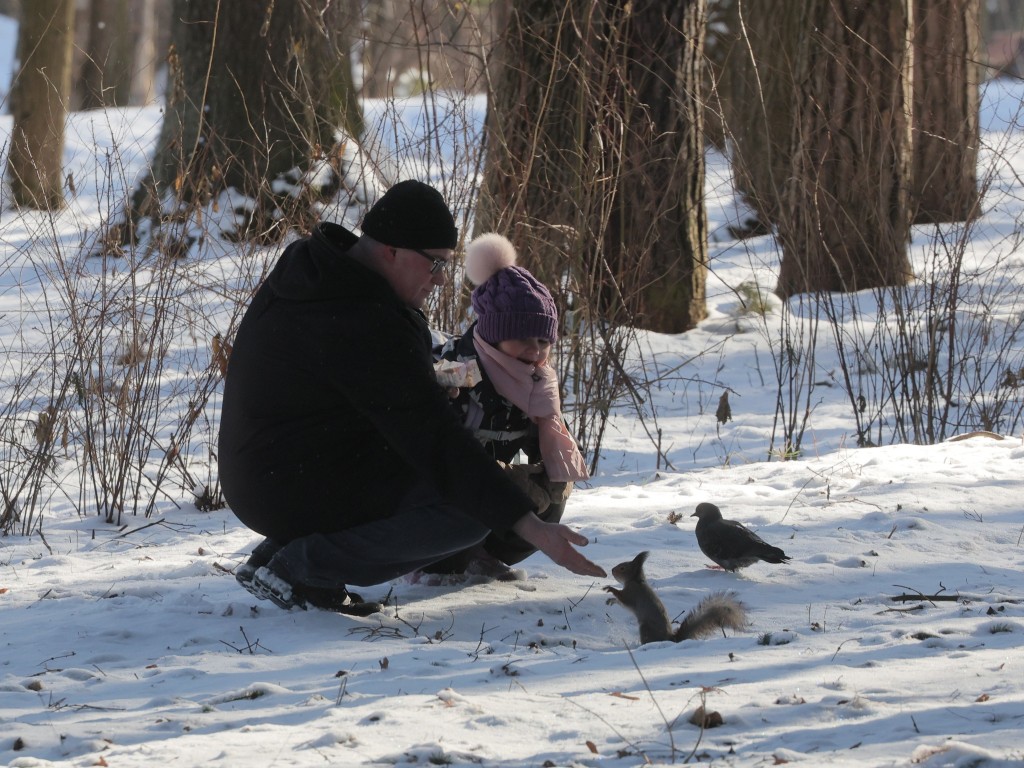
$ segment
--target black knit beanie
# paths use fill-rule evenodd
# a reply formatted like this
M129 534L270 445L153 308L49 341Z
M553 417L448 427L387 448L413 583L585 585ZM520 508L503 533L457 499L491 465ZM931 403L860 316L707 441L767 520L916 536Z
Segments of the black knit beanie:
M365 215L361 226L362 232L380 243L399 248L434 249L455 249L459 234L452 214L439 191L426 184L415 180L405 180L394 185L377 201Z

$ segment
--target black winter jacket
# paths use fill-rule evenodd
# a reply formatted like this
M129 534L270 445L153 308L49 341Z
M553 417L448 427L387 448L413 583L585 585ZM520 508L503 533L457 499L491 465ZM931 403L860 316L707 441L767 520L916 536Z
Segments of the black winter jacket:
M446 501L493 530L504 531L534 507L527 496L510 481L462 425L433 375L430 331L422 314L401 302L385 279L345 255L357 237L339 224L322 223L310 237L289 245L255 296L237 331L226 377L219 438L219 467L222 487L231 509L247 527L281 542L316 532L331 532L390 515L405 493L420 479L428 479Z
M451 400L465 426L472 431L487 453L495 459L508 463L522 450L530 462L537 462L541 460L538 429L535 423L521 410L496 391L481 363L479 367L481 379L474 387L460 388L458 397ZM435 346L434 359L462 362L472 359L479 360L473 339L474 324L463 336L450 338L442 345Z

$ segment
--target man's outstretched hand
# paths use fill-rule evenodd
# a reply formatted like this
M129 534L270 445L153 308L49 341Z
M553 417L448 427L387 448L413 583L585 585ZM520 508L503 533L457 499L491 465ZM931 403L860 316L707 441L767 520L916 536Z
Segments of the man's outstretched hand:
M586 537L561 524L543 522L532 512L523 516L513 527L514 532L541 551L555 563L577 574L604 578L607 574L604 569L583 556L574 546L584 547L589 543Z

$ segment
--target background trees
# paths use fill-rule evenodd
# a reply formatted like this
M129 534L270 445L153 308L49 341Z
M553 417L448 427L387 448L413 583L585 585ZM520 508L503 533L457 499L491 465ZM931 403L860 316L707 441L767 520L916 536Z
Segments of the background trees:
M76 6L75 38L71 103L71 110L150 105L157 100L157 72L164 67L170 34L171 4L154 0L77 0Z
M719 113L723 131L722 147L728 153L733 170L735 188L757 215L757 220L745 222L741 236L767 233L777 223L782 212L785 185L790 176L796 110L799 93L796 82L797 51L804 27L804 8L801 3L785 2L773 5L771 13L758 12L750 3L728 0L719 11L717 33L719 84L712 105Z
M604 250L614 275L625 276L635 272L641 276L634 324L670 334L688 330L706 316L705 289L707 262L707 227L704 200L703 92L702 87L705 0L672 1L652 0L625 4L626 15L621 26L625 50L622 75L614 95L623 118L622 127L606 143L604 166L608 176L617 177L614 196L609 196L610 221L604 236Z
M803 5L801 40L797 49L795 87L800 95L796 102L790 166L778 229L783 255L776 292L783 296L814 291L851 291L903 284L911 275L906 249L911 219L907 196L910 177L911 127L910 119L911 57L908 43L911 27L910 2L864 3L847 0L807 0Z
M64 125L70 91L73 0L35 0L24 5L18 42L17 58L21 65L16 74L11 92L11 108L13 123L6 175L15 205L47 209L63 207L64 202L63 191L62 155L64 140Z
M702 53L704 3L652 0L632 4L572 2L559 6L535 0L514 2L508 26L498 45L487 122L487 160L475 229L506 231L520 247L526 264L548 283L588 297L603 320L672 332L687 330L703 317L706 229L703 199L700 62Z
M503 30L508 22L510 0L494 0L482 3L437 3L403 0L377 0L363 4L362 15L352 37L356 44L354 52L361 78L360 93L365 98L387 98L397 93L416 93L423 89L478 91L486 87L482 80L487 51L496 34Z
M125 106L130 103L132 82L133 52L135 37L132 33L132 18L129 0L91 0L88 12L88 22L86 26L85 55L78 72L77 90L79 97L78 105L82 110L112 106Z
M275 218L272 212L291 201L272 188L290 172L295 183L314 161L330 158L342 130L357 138L361 132L361 115L355 98L346 32L351 22L344 4L300 2L223 3L218 0L175 0L172 16L167 106L150 175L137 193L133 209L140 215L153 215L168 197L187 202L203 202L225 188L234 188L255 199L266 216L251 236L261 236Z
M898 286L911 276L905 250L910 222L966 220L976 215L978 200L976 173L978 138L978 3L961 0L924 0L912 3L867 4L842 0L819 2L795 0L774 4L770 14L743 0L729 0L722 18L728 32L719 38L726 52L720 78L721 108L737 187L759 216L739 236L777 231L784 256L776 291L783 296L810 291L851 291L867 287Z
M164 229L141 228L139 241L91 256L95 229L42 251L57 253L76 335L54 332L57 342L38 370L53 368L49 384L11 406L15 450L44 472L56 444L44 424L82 424L87 470L102 481L130 464L135 488L99 482L96 509L121 510L146 477L195 476L177 457L188 453L193 427L216 430L215 391L238 308L245 306L281 236L306 229L314 215L357 221L364 202L327 172L358 140L367 171L389 182L408 175L433 179L457 208L463 234L493 228L513 236L527 264L552 286L567 322L558 356L569 420L596 465L609 412L629 399L655 441L660 435L649 393L687 365L647 375L645 351L660 341L641 328L677 333L702 319L709 235L704 220L706 116L757 219L745 234L769 235L753 242L715 242L714 307L720 314L732 302L759 316L711 325L684 340L751 328L772 337L774 376L757 361L750 375L779 388L778 409L768 450L795 457L818 395L817 323L832 321L841 361L830 382L851 399L858 445L882 441L883 427L915 442L940 439L952 425L997 426L1014 407L1023 370L1011 353L1021 331L993 314L972 285L973 313L963 312L958 291L967 227L927 227L930 264L915 251L920 279L907 286L906 238L912 222L971 218L979 208L976 81L970 65L977 0L920 0L915 4L825 0L666 2L496 0L489 4L372 3L350 20L335 1L246 2L128 0L129 15L145 22L130 56L137 60L147 37L164 71L162 130L134 204ZM5 140L12 190L24 179L48 184L48 193L0 194L4 205L57 205L75 192L60 169L66 95L45 107L49 123ZM138 103L139 66L130 65L133 89L126 98L119 77L129 56L90 31L123 0L96 1L92 22L79 17L80 87L106 104ZM759 287L726 282L738 259L757 262L782 245L779 293L790 300L780 312ZM169 421L156 390L164 364L184 345L195 353L181 377L181 410ZM121 202L136 160L112 147L104 173L101 217ZM438 329L463 329L465 288L456 266L431 318ZM226 260L247 265L245 276L222 290L232 308L211 313L199 298ZM47 97L67 93L57 65L26 66L17 86ZM954 344L952 330L966 322L979 342L1001 347L987 364ZM69 117L78 142L100 121L123 126L122 115L101 112ZM842 314L856 301L874 302L880 316L858 324ZM696 408L711 412L718 382L694 382ZM66 52L66 38L24 43L24 51ZM478 132L483 90L490 105L482 148ZM714 69L703 56L702 36L713 31ZM34 446L19 443L27 421L40 428ZM365 95L369 130L360 134L359 92ZM906 313L896 323L881 315L888 302ZM238 241L226 239L220 225L233 218ZM30 42L33 20L26 15L20 32ZM19 154L18 136L40 143ZM953 384L972 375L967 396ZM867 359L884 359L881 378ZM347 76L350 60L368 68ZM869 295L838 293L870 286ZM48 76L31 87L32 71Z
M981 80L979 19L980 15L979 0L914 0L915 19L913 43L913 152L910 197L913 220L918 223L971 220L979 214L980 197L977 180L977 167L979 144L979 84Z
M702 318L706 234L702 211L703 118L710 103L734 168L736 184L759 216L750 233L776 230L785 253L778 293L898 284L909 277L903 247L909 221L967 220L977 212L977 97L980 13L989 26L1014 17L1013 4L958 0L920 0L911 4L868 4L846 0L788 0L770 5L731 0L712 2L717 68L709 71L702 57L706 3L577 1L555 8L535 0L497 0L470 10L378 0L357 15L344 4L319 2L238 4L212 0L89 0L81 8L71 103L79 107L137 104L152 87L154 66L143 66L148 48L166 65L166 116L150 175L135 197L134 211L151 215L172 198L192 204L228 187L246 190L268 212L250 232L265 232L286 201L270 187L320 161L330 164L338 128L357 138L362 130L357 94L386 98L396 90L486 88L489 100L485 169L476 216L476 230L496 228L513 234L530 266L556 284L572 274L569 293L587 297L607 320L667 331L684 330ZM23 105L17 122L47 120L48 128L19 129L22 143L12 145L8 172L18 205L59 205L62 113L70 99L57 63L26 67L10 105ZM66 56L67 37L35 43L28 37L48 2L23 5L24 48L34 56ZM356 78L348 65L353 52L361 68ZM50 99L42 110L29 107L33 99Z

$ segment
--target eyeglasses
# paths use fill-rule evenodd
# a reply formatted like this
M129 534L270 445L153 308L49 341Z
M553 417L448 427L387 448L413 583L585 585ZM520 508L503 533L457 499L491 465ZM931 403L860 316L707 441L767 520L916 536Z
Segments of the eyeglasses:
M406 247L406 249L416 253L431 261L432 265L430 269L430 274L435 275L449 263L446 259L434 256L419 249Z

